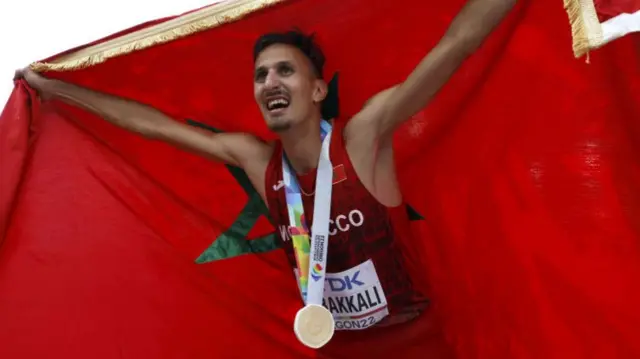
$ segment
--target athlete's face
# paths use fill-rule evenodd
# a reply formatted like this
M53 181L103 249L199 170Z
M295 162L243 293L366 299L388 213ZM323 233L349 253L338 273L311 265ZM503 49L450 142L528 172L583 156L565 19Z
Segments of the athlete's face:
M313 72L310 62L303 53L293 46L282 44L275 44L262 51L256 59L254 75L254 95L269 128L274 131L284 131L312 117L314 111L319 111L321 102L326 94L326 86L321 79L317 79Z

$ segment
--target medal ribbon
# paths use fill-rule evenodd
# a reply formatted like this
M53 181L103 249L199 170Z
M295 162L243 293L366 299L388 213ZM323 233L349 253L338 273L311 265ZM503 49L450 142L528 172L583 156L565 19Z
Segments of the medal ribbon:
M282 158L283 178L290 225L289 232L292 239L298 272L300 291L305 304L322 304L324 290L328 245L329 223L333 174L333 168L329 155L332 126L324 120L321 123L321 133L322 147L316 177L316 185L312 229L310 233L306 222L300 188L297 179L284 154Z

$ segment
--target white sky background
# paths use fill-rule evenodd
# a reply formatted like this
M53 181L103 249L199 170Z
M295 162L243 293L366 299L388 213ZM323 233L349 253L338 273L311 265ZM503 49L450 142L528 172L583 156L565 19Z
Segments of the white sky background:
M218 1L212 0L51 0L0 0L0 113L13 89L12 79L15 69L22 68L30 63L95 40L146 21L168 16L177 15Z

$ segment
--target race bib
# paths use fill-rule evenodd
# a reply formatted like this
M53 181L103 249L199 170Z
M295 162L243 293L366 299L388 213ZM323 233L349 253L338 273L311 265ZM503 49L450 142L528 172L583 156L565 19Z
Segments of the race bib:
M348 270L337 273L326 273L323 301L323 306L329 309L335 319L335 330L360 330L368 328L379 322L389 314L386 299L372 260L367 261ZM297 269L294 269L294 274L298 277Z

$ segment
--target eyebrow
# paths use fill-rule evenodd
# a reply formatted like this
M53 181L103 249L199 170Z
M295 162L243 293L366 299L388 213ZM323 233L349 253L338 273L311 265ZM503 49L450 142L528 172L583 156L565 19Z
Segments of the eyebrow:
M287 60L283 60L278 62L273 65L274 66L276 67L282 65L289 65L293 67L293 63L291 61ZM260 70L265 70L267 67L263 65L255 69L256 72Z

